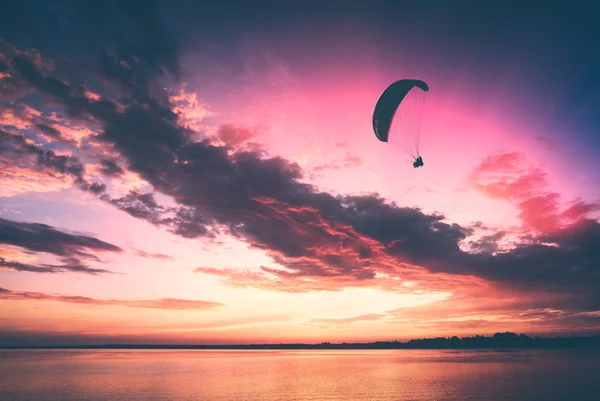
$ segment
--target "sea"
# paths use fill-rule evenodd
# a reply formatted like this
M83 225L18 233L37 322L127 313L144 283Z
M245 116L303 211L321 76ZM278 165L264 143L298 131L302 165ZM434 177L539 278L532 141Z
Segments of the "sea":
M539 350L240 350L0 350L0 400L177 400L252 401L294 400L303 401L350 400L422 400L493 401L508 400L541 401L600 401L600 350Z

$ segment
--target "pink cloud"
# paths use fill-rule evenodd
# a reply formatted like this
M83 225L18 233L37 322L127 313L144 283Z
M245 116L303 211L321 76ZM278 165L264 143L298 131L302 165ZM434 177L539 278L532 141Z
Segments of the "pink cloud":
M320 173L326 170L334 169L335 170L344 168L345 169L353 168L361 166L363 163L363 158L358 155L354 155L347 153L343 158L329 162L324 164L320 164L312 168L312 171L316 173Z
M135 254L141 257L157 259L164 260L173 260L173 257L165 254L157 253L151 253L140 250L138 250Z
M232 124L226 124L219 127L217 134L218 138L225 144L234 148L238 147L243 143L255 138L258 134L257 132L244 127L238 127Z
M20 107L4 108L0 110L0 126L12 126L19 130L28 129L32 127L32 120L33 120L42 116L41 112L27 105L20 105Z
M15 247L6 246L2 246L0 249L0 259L9 260L24 263L29 263L35 261L37 258L29 253L26 253Z
M62 177L53 176L44 171L40 171L36 169L16 166L5 160L0 159L0 180L2 184L0 187L0 196L11 197L20 194L31 192L37 192L41 193L54 192L72 187L72 183Z
M515 153L506 153L497 155L489 156L475 168L470 178L474 187L489 197L508 201L515 205L519 211L519 216L523 224L523 229L541 233L549 233L562 229L576 221L587 217L591 212L600 210L600 205L577 200L565 209L561 194L548 190L547 173L540 169L528 166L523 154Z
M217 308L224 305L217 302L196 300L189 300L173 298L163 298L155 300L103 300L86 297L78 296L56 295L36 292L12 291L4 288L0 288L0 299L15 301L50 301L91 305L106 306L122 306L136 308L143 308L173 310L209 310Z
M314 323L337 324L341 324L343 325L357 322L366 321L374 321L379 320L387 316L383 314L376 314L366 314L352 317L348 318L341 318L319 319L314 319L310 321Z
M204 121L207 117L213 114L206 105L200 102L197 98L196 92L180 89L178 93L169 97L169 100L173 106L172 111L179 115L179 118L182 125L195 131L199 131L205 128Z

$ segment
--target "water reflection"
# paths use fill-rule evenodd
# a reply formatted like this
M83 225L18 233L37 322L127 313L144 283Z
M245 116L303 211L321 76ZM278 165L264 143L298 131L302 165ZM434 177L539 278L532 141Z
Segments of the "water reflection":
M524 400L595 400L600 390L599 381L595 378L600 359L600 351L531 350L509 351L439 351L435 350L327 351L313 350L291 351L231 351L97 350L91 351L69 350L21 350L0 352L0 400L42 400L51 399L74 400L88 399L109 400L121 399L166 400L308 400Z

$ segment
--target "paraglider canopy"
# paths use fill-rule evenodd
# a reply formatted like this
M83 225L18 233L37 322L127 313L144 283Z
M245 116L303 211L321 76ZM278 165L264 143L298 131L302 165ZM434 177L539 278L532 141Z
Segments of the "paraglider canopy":
M424 81L413 79L403 79L393 83L386 88L380 96L375 106L372 120L374 133L379 140L383 142L391 142L401 149L415 160L414 166L418 167L423 165L419 155L421 110L429 87Z

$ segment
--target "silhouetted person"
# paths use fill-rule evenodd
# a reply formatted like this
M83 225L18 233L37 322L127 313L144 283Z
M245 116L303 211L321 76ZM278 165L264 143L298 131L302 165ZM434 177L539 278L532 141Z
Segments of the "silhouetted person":
M423 166L424 164L421 156L418 156L415 160L413 164L413 167L416 168Z

